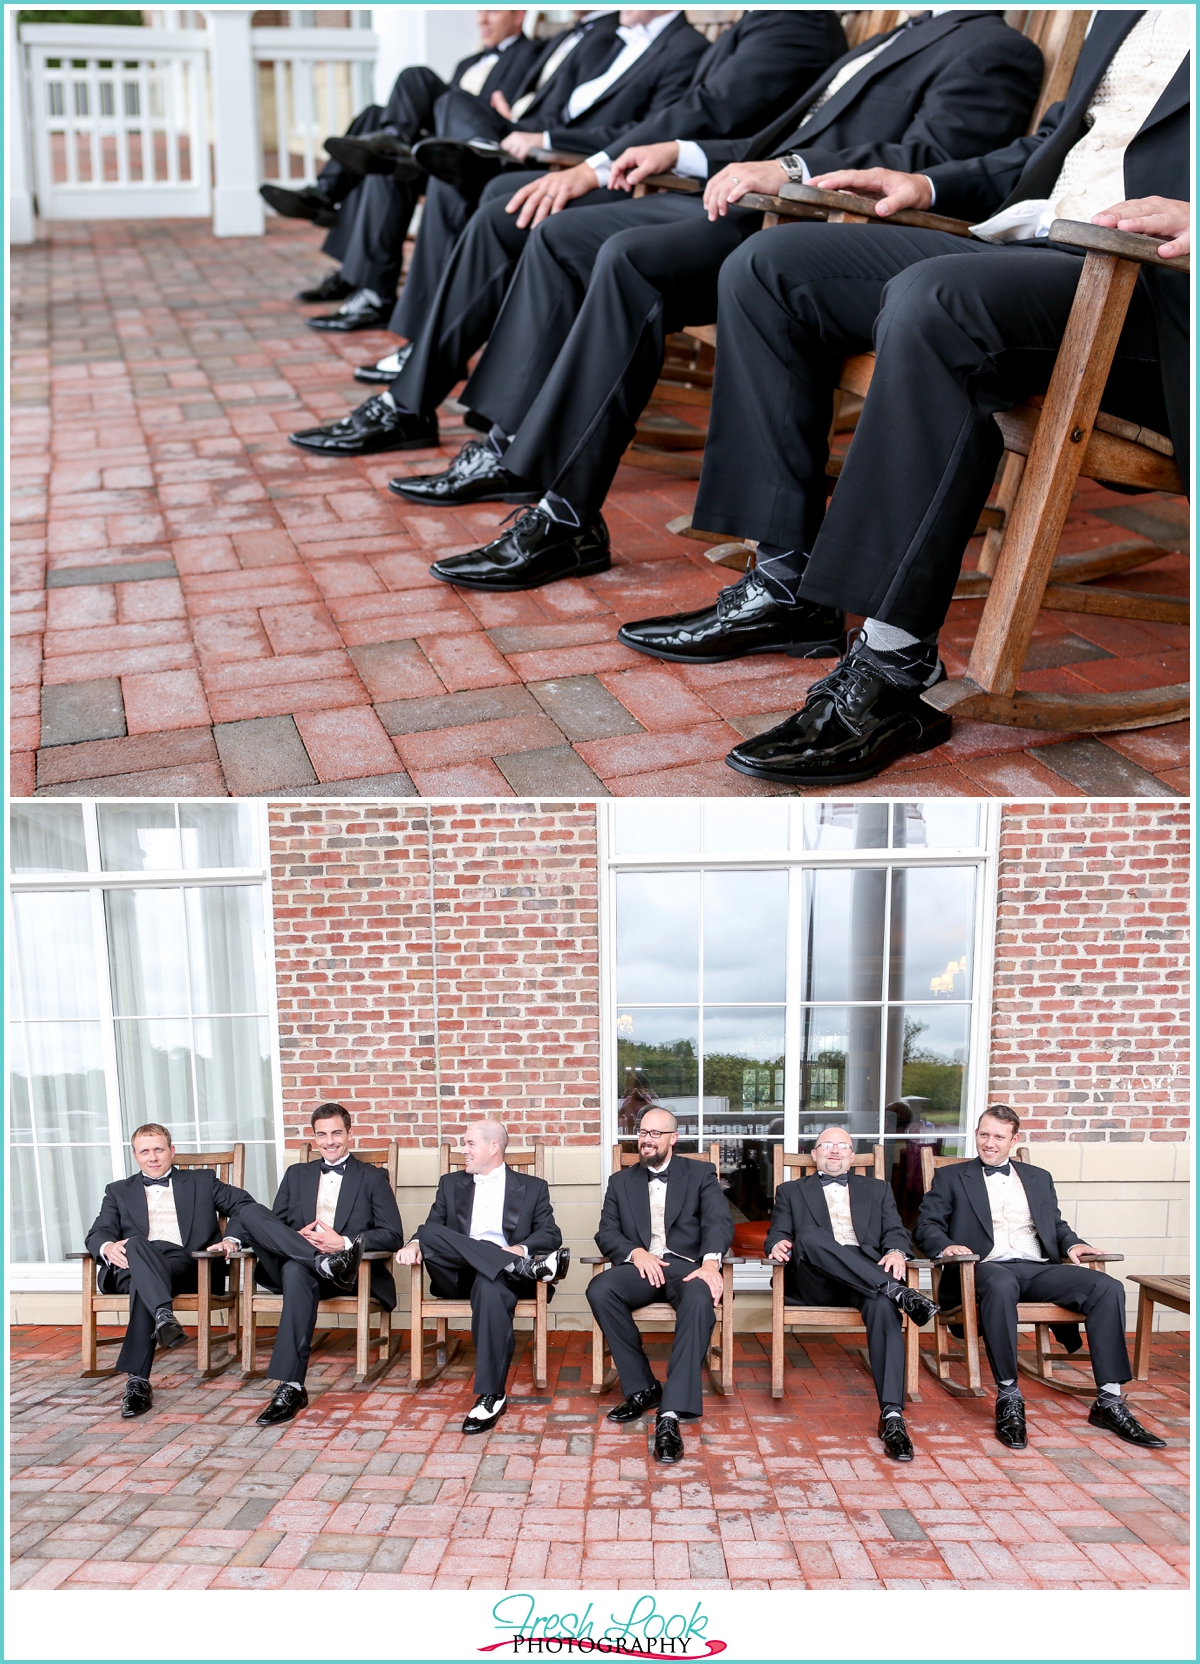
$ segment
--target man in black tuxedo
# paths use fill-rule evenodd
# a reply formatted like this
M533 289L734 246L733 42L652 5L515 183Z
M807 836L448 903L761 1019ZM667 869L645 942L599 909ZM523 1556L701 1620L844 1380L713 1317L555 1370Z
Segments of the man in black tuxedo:
M838 668L810 688L804 708L779 727L737 744L727 761L755 778L806 786L850 783L871 777L903 754L929 750L949 738L952 719L930 691L944 676L936 647L966 547L995 477L1003 442L994 415L1047 388L1082 270L1083 250L1047 240L1055 217L1152 235L1167 262L1186 252L1190 235L1190 14L1169 6L1141 12L1097 10L1065 100L1049 108L1037 133L986 155L902 173L887 168L825 172L813 183L877 197L876 213L928 208L973 222L972 237L903 226L791 224L750 241L722 272L717 370L695 520L708 529L757 539L757 568L702 612L625 625L619 639L652 656L705 664L771 650L803 655L834 640L848 610L866 621ZM1103 397L1104 411L1169 435L1185 479L1190 455L1188 276L1167 266L1144 266L1134 292ZM843 358L875 348L871 389L827 512L825 471L833 391Z
M357 1286L357 1274L364 1252L399 1250L403 1242L403 1229L394 1191L385 1170L357 1160L350 1152L351 1115L340 1103L321 1103L311 1115L312 1140L321 1158L286 1169L271 1211L259 1206L241 1210L231 1225L257 1254L256 1282L285 1299L267 1373L279 1385L257 1424L267 1426L289 1421L309 1403L304 1384L320 1299L342 1297ZM371 1262L371 1295L390 1313L396 1306L396 1288L388 1260Z
M712 1164L673 1156L678 1137L676 1116L659 1106L645 1111L638 1129L638 1164L617 1170L609 1179L595 1241L612 1266L589 1282L586 1297L611 1349L625 1398L606 1418L619 1424L635 1420L656 1404L655 1460L671 1465L684 1456L679 1419L699 1419L702 1414L702 1369L723 1288L721 1263L733 1239L733 1217ZM664 1388L653 1375L632 1313L656 1301L667 1301L676 1311L674 1340Z
M86 1237L87 1252L98 1262L97 1284L102 1293L130 1295L129 1319L116 1367L128 1375L121 1413L126 1420L144 1414L153 1406L149 1376L156 1348L175 1349L187 1338L171 1307L173 1295L197 1290L197 1267L192 1255L218 1242L230 1252L238 1247L236 1239L222 1238L218 1215L229 1216L253 1199L247 1191L220 1182L214 1169L174 1167L175 1150L169 1130L152 1122L135 1130L130 1147L140 1172L107 1185L99 1214Z
M475 1379L476 1400L463 1422L462 1433L472 1435L488 1431L505 1412L507 1379L515 1345L513 1315L518 1299L532 1297L536 1282L559 1283L565 1276L571 1259L553 1215L547 1183L539 1177L510 1169L503 1159L509 1136L501 1124L485 1119L469 1127L463 1136L465 1167L442 1177L428 1218L398 1256L400 1264L427 1264L432 1294L443 1299L470 1299L476 1360Z
M920 1326L935 1316L937 1305L905 1282L906 1259L912 1252L912 1242L901 1220L889 1185L880 1179L853 1174L854 1139L842 1128L828 1127L820 1133L812 1151L816 1173L778 1186L766 1246L769 1258L785 1265L785 1303L804 1306L853 1305L861 1310L868 1335L868 1352L880 1408L878 1434L887 1455L899 1461L913 1460L914 1450L903 1419L905 1357L902 1312Z
M1052 1177L1042 1168L1009 1159L1021 1122L1008 1106L993 1106L983 1114L976 1130L977 1158L938 1170L918 1212L914 1234L922 1251L931 1256L980 1255L975 1271L980 1326L997 1388L996 1437L1011 1449L1024 1449L1027 1442L1024 1402L1017 1383L1018 1302L1054 1302L1083 1314L1098 1395L1087 1420L1132 1444L1160 1449L1166 1442L1139 1425L1120 1393L1121 1384L1132 1378L1125 1338L1125 1295L1118 1280L1080 1264L1083 1256L1094 1251L1061 1219ZM958 1299L958 1272L943 1274L944 1303Z

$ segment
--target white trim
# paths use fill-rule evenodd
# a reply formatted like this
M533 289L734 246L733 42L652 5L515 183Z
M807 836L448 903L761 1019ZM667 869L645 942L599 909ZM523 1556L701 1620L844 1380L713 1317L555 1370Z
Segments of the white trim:
M599 1038L600 1122L601 1130L598 1179L603 1193L609 1175L609 1152L615 1140L617 1091L615 974L616 970L616 886L613 880L611 806L599 801L595 806L597 847L599 963Z

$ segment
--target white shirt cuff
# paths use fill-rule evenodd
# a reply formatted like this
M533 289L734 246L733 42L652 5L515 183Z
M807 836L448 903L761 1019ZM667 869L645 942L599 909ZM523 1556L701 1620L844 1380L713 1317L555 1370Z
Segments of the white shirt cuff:
M587 165L591 167L596 174L599 188L607 188L612 166L612 160L606 152L601 151L587 158Z
M114 1245L110 1242L101 1245L100 1256L104 1263L111 1265L112 1263L108 1256L108 1249Z
M673 170L679 176L689 178L704 179L708 177L708 158L698 144L694 141L684 139L678 141L678 157Z
M704 1264L713 1261L720 1263L723 1257L720 1254L710 1253L703 1256Z
M920 176L925 178L930 187L931 195L930 207L936 205L936 187L931 179L926 175Z
M541 137L541 148L548 150L552 148L550 135L549 131L544 131Z

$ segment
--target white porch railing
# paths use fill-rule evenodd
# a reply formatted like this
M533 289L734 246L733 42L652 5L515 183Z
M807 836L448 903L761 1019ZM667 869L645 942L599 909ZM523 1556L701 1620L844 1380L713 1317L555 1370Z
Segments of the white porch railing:
M257 69L262 179L280 183L312 182L326 158L322 147L326 136L343 132L356 114L374 99L374 67L378 46L377 36L362 29L326 29L260 28L251 30L252 51Z

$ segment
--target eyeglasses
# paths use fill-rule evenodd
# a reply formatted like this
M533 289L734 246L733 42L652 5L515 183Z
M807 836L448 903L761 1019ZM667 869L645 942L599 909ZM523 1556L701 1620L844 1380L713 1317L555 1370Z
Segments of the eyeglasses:
M673 1136L673 1130L659 1130L644 1128L639 1130L638 1138L649 1138L659 1141Z
M827 1142L819 1143L814 1146L814 1151L819 1150L832 1151L839 1150L851 1155L854 1153L852 1145L848 1145L839 1141L835 1142Z

